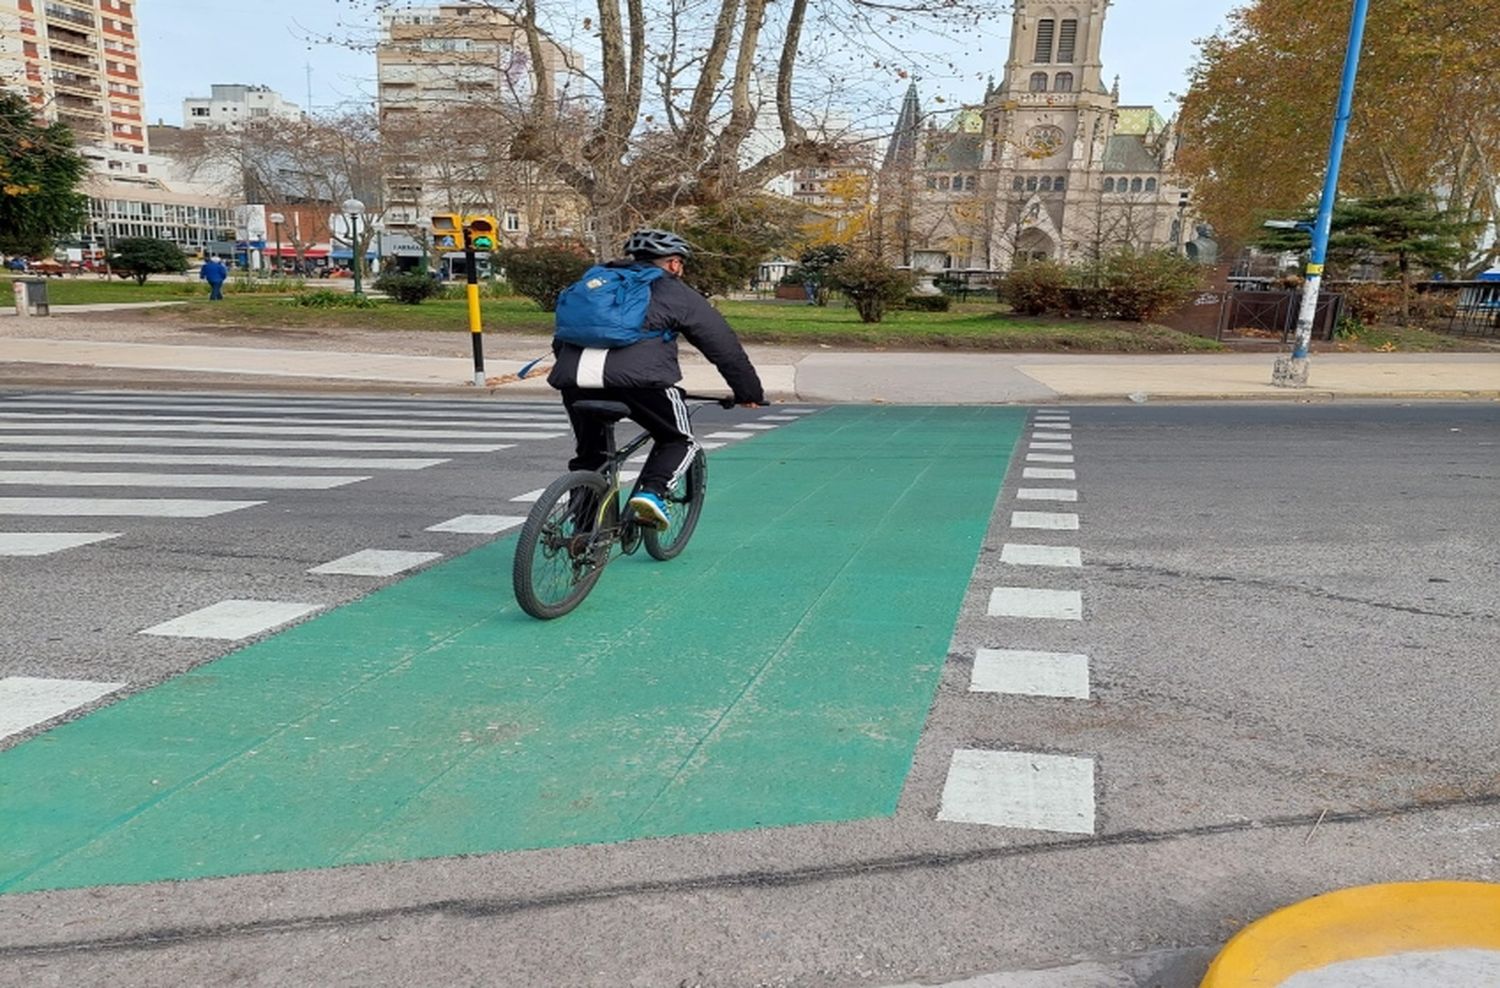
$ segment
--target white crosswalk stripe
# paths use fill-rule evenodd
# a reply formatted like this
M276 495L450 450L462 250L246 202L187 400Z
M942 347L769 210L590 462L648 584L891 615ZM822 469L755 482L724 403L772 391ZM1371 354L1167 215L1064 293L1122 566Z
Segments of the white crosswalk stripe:
M197 393L148 394L131 391L18 393L0 398L0 489L17 496L0 497L0 557L44 556L66 551L112 551L99 545L126 533L90 531L100 518L203 519L262 506L277 491L324 491L368 481L379 472L423 470L450 462L455 455L493 453L516 448L517 444L561 438L570 432L566 416L556 403ZM202 489L208 497L188 498L155 495L181 489ZM16 530L16 518L32 519Z

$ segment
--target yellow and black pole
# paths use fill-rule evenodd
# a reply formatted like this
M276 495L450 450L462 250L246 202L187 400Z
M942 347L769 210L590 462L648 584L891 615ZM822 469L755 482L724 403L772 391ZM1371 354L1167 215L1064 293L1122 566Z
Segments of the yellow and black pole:
M466 273L466 294L474 367L474 386L480 387L484 386L485 380L482 335L482 325L479 289L477 275L477 263L473 231L467 223L463 227L464 250Z

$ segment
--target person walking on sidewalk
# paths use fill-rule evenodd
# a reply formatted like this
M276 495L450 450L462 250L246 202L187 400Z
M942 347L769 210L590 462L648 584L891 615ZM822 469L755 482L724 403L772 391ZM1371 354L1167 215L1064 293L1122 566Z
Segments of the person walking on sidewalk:
M228 276L228 268L216 257L212 257L200 268L200 279L206 281L210 288L210 300L223 300L222 287Z
M555 362L547 381L560 392L576 438L576 452L569 469L598 470L607 458L607 425L573 408L579 400L610 400L627 405L631 418L650 433L654 442L628 506L640 521L664 530L671 523L665 494L691 462L697 449L682 392L677 339L679 334L711 361L729 386L736 404L755 408L766 403L761 380L731 326L705 298L681 279L692 248L680 236L664 230L644 229L631 234L624 246L626 258L592 269L560 298L553 348ZM614 304L645 287L644 321L609 339L593 338L594 326L611 321L615 314L601 311L598 306Z

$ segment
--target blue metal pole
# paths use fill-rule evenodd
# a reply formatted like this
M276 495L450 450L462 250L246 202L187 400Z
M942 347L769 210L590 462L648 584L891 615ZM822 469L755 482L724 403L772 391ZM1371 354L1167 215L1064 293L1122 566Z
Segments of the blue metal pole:
M1341 87L1330 146L1328 166L1312 237L1312 241L1291 361L1279 358L1273 380L1277 384L1305 384L1311 333L1324 268L1344 144L1349 121L1369 0L1355 0L1346 50Z

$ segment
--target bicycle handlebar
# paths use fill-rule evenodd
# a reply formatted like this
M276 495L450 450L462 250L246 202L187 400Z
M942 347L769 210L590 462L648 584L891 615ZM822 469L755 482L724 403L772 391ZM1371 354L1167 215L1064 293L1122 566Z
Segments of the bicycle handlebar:
M727 409L731 409L735 407L736 403L733 397L699 395L684 392L682 396L685 400L702 401L716 403L722 408Z

